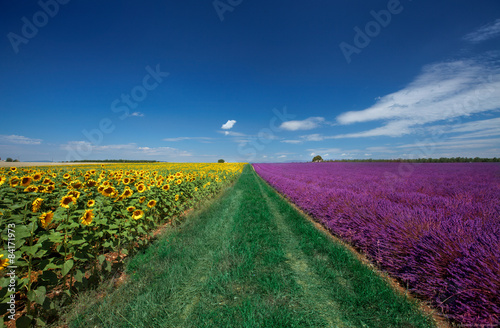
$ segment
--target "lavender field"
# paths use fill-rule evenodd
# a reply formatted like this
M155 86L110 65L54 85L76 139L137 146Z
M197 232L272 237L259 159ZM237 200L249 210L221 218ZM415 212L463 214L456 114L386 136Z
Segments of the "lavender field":
M395 163L296 163L292 164L253 164L257 173L287 198L322 223L336 235L358 248L382 268L402 281L415 293L428 300L450 318L464 325L488 324L492 326L500 324L500 165L491 163L404 164Z

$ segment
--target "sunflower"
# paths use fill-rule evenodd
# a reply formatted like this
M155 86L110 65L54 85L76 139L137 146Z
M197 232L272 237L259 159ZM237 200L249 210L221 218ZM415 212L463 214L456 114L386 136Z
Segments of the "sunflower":
M157 202L155 201L157 200L150 200L147 204L148 207L151 208L155 206Z
M4 184L6 180L6 178L1 176L0 177L0 185Z
M42 204L43 200L42 198L37 198L32 204L32 212L35 213L39 210Z
M46 188L45 186L41 185L37 186L39 187L35 187L37 190L37 192L47 192L45 191L49 188L48 187Z
M95 204L95 200L88 200L87 205L87 207L93 207Z
M65 208L69 208L69 206L71 203L76 204L76 198L70 195L67 195L62 198L60 202L60 206Z
M175 197L175 201L178 201L180 196L178 195L180 194L176 194Z
M50 184L51 180L50 178L46 178L41 182L44 184Z
M69 173L65 173L63 176L64 179L69 179L70 178L70 174Z
M139 202L142 203L145 201L146 197L144 196L139 198Z
M24 190L24 192L37 192L38 190L39 189L35 186L31 186L33 185L26 187Z
M104 196L111 197L115 195L116 193L116 191L114 187L108 186L110 187L105 187L102 191L102 193Z
M130 178L124 178L122 181L123 184L127 185L131 182Z
M144 216L144 212L141 210L135 210L132 215L132 218L136 220L137 220L143 217Z
M196 191L194 192L198 191L198 187L195 187L194 191Z
M137 188L136 186L138 192L141 193L145 191L146 191L147 187L143 184L142 183L138 185L137 184Z
M45 212L38 218L41 220L41 224L44 229L49 225L53 218L54 214L52 211L48 211L50 212Z
M86 210L84 214L80 219L82 224L87 226L91 224L94 216L93 211L91 208L90 210Z
M9 265L9 260L7 259L2 259L3 256L4 258L4 254L0 254L0 270L2 270Z
M178 185L182 183L182 181L183 180L179 179L177 180L176 181L177 186Z
M170 189L170 185L168 184L167 184L163 186L162 189L162 190L167 191Z
M69 191L67 194L68 196L72 196L76 199L78 199L80 196L80 192L72 190L73 191Z
M92 179L88 180L85 184L88 186L86 187L95 187L97 185L97 181L96 181Z
M127 211L130 212L132 212L136 210L137 209L133 206L129 206L128 208L127 206Z
M12 176L9 182L10 186L13 187L14 187L18 186L20 182L20 178L16 176L13 177Z
M70 184L71 187L77 189L81 188L83 185L81 181L77 180L73 181Z
M41 180L42 176L40 173L36 173L35 175L34 173L33 179L34 181L38 181Z
M125 199L125 197L130 197L133 193L132 189L131 189L128 187L127 187L122 194L122 195Z
M53 191L54 189L55 191L55 186L53 185L49 185L47 188L46 192L50 192L49 193Z

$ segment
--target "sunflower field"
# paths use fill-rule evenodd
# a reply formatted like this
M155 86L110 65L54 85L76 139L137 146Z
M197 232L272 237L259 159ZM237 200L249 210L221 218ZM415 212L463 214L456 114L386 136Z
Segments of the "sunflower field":
M6 321L12 310L13 298L17 306L17 312L24 309L23 314L28 321L36 320L41 310L46 314L56 309L53 295L65 294L69 296L88 287L103 271L111 272L112 263L106 255L114 252L119 258L147 245L154 230L165 223L177 224L185 210L192 208L199 202L215 195L241 175L244 163L207 164L201 163L156 163L151 164L126 164L82 165L55 167L0 168L0 223L2 242L0 253L0 296L1 304L0 313ZM43 324L42 320L37 320L38 324Z

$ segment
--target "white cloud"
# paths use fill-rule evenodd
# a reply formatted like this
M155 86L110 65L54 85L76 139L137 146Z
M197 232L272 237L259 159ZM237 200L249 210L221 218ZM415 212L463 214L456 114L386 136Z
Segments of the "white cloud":
M494 38L500 35L500 19L497 19L497 20L481 27L477 30L464 36L464 40L474 43L478 43L490 39Z
M300 144L304 142L300 140L281 140L282 143L296 144Z
M319 134L312 134L310 135L306 135L299 137L302 139L306 141L321 141L325 139L325 137Z
M228 120L226 123L221 126L222 129L227 130L231 129L235 124L237 122L234 120Z
M213 140L213 138L207 137L175 137L173 138L164 138L163 141L174 142L182 141L187 140L195 140L206 141Z
M392 121L383 126L369 130L356 133L345 134L328 137L323 137L330 139L351 138L370 137L387 136L394 137L398 137L412 132L411 126L414 124L408 120L402 120L400 121Z
M441 151L446 151L455 150L459 152L464 149L477 150L491 149L500 147L500 138L491 138L487 139L456 140L430 141L419 141L412 144L401 145L394 148L407 149L426 150L430 152Z
M307 149L308 152L311 152L311 155L314 156L318 154L322 154L329 153L329 154L334 153L339 153L343 151L339 148L318 148L316 149ZM312 155L313 154L315 155Z
M280 128L290 131L305 130L310 130L316 128L322 123L326 120L322 117L311 117L304 120L295 120L284 122L280 125Z
M452 139L461 139L480 138L496 136L500 135L500 118L495 118L493 119L481 120L454 125L451 128L447 133L463 133L463 134L449 138Z
M61 145L59 149L78 154L81 158L80 159L96 158L97 157L101 158L116 159L122 158L127 159L144 159L145 157L154 156L160 159L165 159L174 161L179 157L185 157L192 156L192 154L186 151L175 148L167 147L157 147L139 146L135 143L107 145L94 145L86 141L72 141ZM75 160L79 158L71 158Z
M15 135L0 135L0 142L5 142L15 144L33 145L37 145L41 144L42 140L43 139L34 139L23 136Z
M243 137L247 137L247 135L242 133L231 131L219 131L219 133L221 133L225 135L226 136Z
M382 121L384 125L371 130L337 136L333 138L388 136L395 137L413 133L416 126L444 120L449 120L484 112L500 109L500 68L494 62L494 58L490 58L493 64L488 64L488 57L476 60L464 60L435 64L426 66L418 77L404 89L382 97L372 107L359 111L352 111L344 113L337 117L338 122L344 125L363 122Z
M144 114L141 112L134 112L130 114L130 116L135 117L144 117Z

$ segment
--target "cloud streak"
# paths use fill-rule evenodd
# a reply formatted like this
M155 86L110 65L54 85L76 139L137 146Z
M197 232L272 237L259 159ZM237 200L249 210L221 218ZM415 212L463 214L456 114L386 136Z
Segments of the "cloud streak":
M475 60L463 60L433 64L426 66L417 78L405 88L380 98L375 105L364 110L346 112L337 117L337 121L343 125L375 121L382 121L385 125L366 131L337 136L333 138L349 138L383 136L397 137L413 133L416 126L446 120L456 119L499 109L500 105L500 70L493 57L489 63L483 58Z
M477 30L464 36L464 40L474 43L477 43L485 41L499 36L500 34L500 19L498 19L493 22L488 24L481 27Z
M83 150L83 152L88 152L88 156L95 157L115 158L138 159L143 159L150 156L162 157L166 159L175 161L179 157L189 157L193 155L189 152L171 147L149 147L145 146L141 147L135 143L107 145L94 145L86 141L71 141L65 144L59 146L61 150L68 151Z
M34 145L38 145L42 143L42 139L34 139L23 136L15 135L0 135L0 142L4 142L13 144Z
M310 117L304 120L295 120L283 122L280 126L281 129L289 131L308 130L314 129L320 126L325 120L323 117Z
M190 140L209 141L214 139L215 138L205 137L174 137L172 138L164 138L163 141L173 142L177 142L181 141Z

